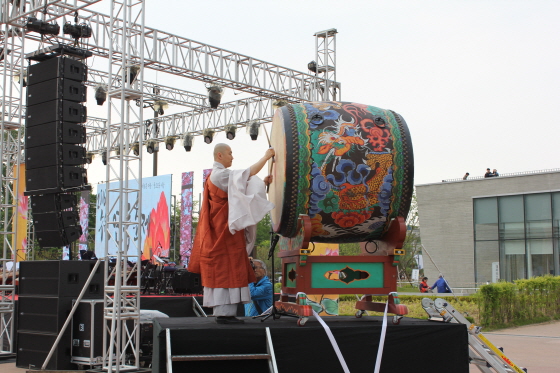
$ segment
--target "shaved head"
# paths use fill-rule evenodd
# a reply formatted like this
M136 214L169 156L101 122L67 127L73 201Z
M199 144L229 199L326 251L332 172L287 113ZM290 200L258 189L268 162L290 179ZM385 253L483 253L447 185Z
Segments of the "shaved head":
M214 148L214 161L220 163L226 168L231 167L233 159L232 151L229 145L227 145L222 143L218 143Z
M229 145L223 143L219 143L215 145L213 154L215 161L219 153L223 153L230 150L231 149Z

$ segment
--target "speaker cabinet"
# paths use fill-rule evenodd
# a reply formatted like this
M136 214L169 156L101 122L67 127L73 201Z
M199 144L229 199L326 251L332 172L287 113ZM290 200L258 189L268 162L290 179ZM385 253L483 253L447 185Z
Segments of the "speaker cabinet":
M55 99L62 99L77 102L86 102L86 97L87 87L80 81L68 79L55 78L55 79L48 80L37 84L28 85L27 90L27 105L31 106Z
M85 169L75 166L51 166L49 167L39 168L27 170L26 175L26 184L27 190L26 195L63 192L68 189L76 188L84 186L87 184L87 177Z
M51 79L62 78L69 79L82 82L87 80L87 66L80 61L65 57L57 57L59 58L54 58L29 66L28 71L28 86L37 84Z
M70 144L82 144L86 143L86 128L81 124L57 121L29 127L26 128L25 143L26 148L30 148L57 143Z
M42 333L50 333L57 334L61 329L71 310L73 297L45 297L27 296L23 295L18 298L18 318L17 316L18 331L22 331Z
M59 212L33 213L33 223L35 227L35 232L60 230L61 231L68 227L75 226L79 225L79 216L77 211L61 211Z
M180 269L175 272L172 279L172 287L175 293L201 294L203 290L201 280L200 274L192 273L184 269Z
M40 213L61 211L72 208L76 207L77 203L77 196L73 194L67 194L62 193L58 194L50 194L34 196L31 199L31 206L34 213Z
M79 103L67 100L52 100L45 102L31 106L27 106L26 115L26 125L27 127L54 121L63 121L75 123L82 123L87 121L87 111L86 107Z
M30 369L28 368L40 369L49 353L57 337L57 333L39 333L35 332L17 331L17 344L16 367ZM60 342L49 362L46 367L47 370L77 370L77 366L71 363L71 356L70 333L65 333L64 337Z
M60 297L77 297L82 289L95 264L95 261L21 261L20 268L19 296ZM103 299L104 267L105 262L100 264L83 298L92 299Z
M35 236L39 244L42 248L49 247L58 247L67 246L71 243L79 239L82 234L82 230L80 226L72 226L64 228L63 230L50 231L46 231L36 232Z
M50 144L47 145L26 149L25 161L27 170L35 168L60 165L80 165L85 163L86 150L82 146L70 144Z

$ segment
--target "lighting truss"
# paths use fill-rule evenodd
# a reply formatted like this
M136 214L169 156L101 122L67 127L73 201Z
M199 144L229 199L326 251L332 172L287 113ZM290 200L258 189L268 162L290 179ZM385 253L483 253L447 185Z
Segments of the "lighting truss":
M218 109L207 108L191 110L181 113L161 116L157 118L159 129L158 134L152 134L151 140L163 141L167 137L178 137L188 132L199 137L205 129L211 128L218 132L224 131L227 125L234 124L238 127L244 127L251 121L256 120L261 123L271 122L274 111L271 99L255 97L221 104ZM102 126L105 120L98 118L89 118L85 125L88 129L87 146L88 151L96 151L107 147L107 135ZM136 128L129 133L130 141L139 142L140 133Z
M145 33L141 36L137 34L130 35L130 45L145 45L144 56L147 68L200 81L206 83L218 84L228 88L270 98L284 98L291 102L308 101L316 101L328 96L320 87L332 87L323 78L244 55L151 28L145 26ZM111 20L109 16L84 8L79 15L79 23L86 23L91 25L94 34L89 41L90 50L97 56L108 57L111 38L122 37L120 29L114 30L115 35L111 35ZM120 60L122 52L121 48L114 48L113 59ZM74 41L66 36L59 36L59 40L65 40L69 43ZM39 41L39 37L28 34L28 38ZM139 59L139 54L132 54L130 58ZM62 21L66 22L65 15Z

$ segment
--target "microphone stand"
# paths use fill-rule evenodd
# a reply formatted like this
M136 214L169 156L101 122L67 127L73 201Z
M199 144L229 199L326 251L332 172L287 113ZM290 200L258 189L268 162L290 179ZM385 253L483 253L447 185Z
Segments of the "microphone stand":
M268 258L266 259L271 259L272 276L274 280L274 254L275 248L279 240L280 236L272 231L271 227L270 234L270 248L268 254ZM271 313L258 315L252 318L264 317L260 321L263 322L272 316L273 320L279 319L281 315L290 316L294 316L283 312L278 311L275 306L274 299L274 289L272 295L272 306L270 312ZM298 317L297 315L293 317ZM274 281L273 284L274 287Z

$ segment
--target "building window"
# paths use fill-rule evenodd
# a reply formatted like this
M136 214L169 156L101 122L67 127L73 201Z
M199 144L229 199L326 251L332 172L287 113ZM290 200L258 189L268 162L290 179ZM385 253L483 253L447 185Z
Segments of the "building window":
M475 198L473 202L474 221L475 257L475 274L477 283L493 282L502 279L509 281L548 274L559 275L560 271L559 249L560 243L560 192L481 198Z

